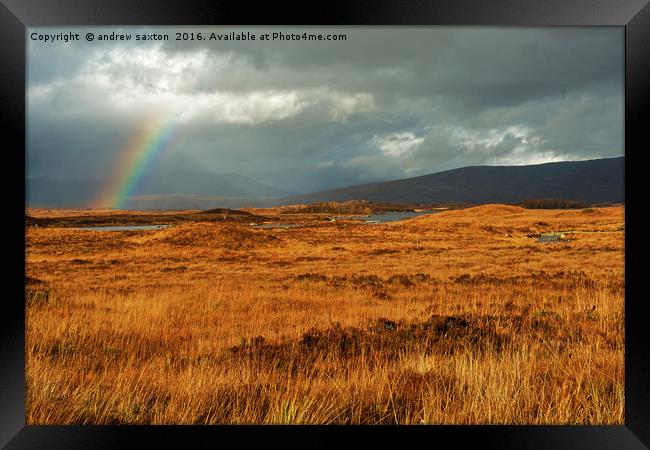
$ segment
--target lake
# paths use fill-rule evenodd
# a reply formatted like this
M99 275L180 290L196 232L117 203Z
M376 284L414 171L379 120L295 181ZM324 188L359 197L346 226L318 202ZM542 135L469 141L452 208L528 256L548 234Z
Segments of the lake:
M381 223L397 221L422 215L436 213L441 211L435 210L430 210L428 211L421 211L417 212L413 211L401 211L381 213L373 214L366 216L340 217L336 217L337 220L359 220L368 223Z
M422 215L436 213L440 211L434 210L420 212L408 211L389 212L373 214L366 216L347 216L335 217L336 220L358 220L369 224L373 224L397 221ZM171 227L168 223L164 225L142 225L108 226L75 227L74 229L92 231L123 231L146 230L153 230ZM286 223L250 224L259 228L289 228L299 226L302 224Z

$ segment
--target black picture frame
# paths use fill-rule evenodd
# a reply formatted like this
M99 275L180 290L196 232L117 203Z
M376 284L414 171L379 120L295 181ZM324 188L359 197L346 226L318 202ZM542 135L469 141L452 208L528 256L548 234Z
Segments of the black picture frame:
M0 391L1 422L0 443L8 449L139 448L165 444L180 448L249 447L255 444L269 446L332 447L362 436L365 446L377 445L478 446L489 448L553 448L628 449L647 448L650 444L650 354L642 274L641 257L643 234L640 221L642 201L639 185L643 144L647 145L644 122L650 103L650 6L646 0L582 0L569 2L565 0L435 1L406 1L398 2L363 0L348 2L306 3L302 5L268 2L253 6L245 2L131 0L105 2L98 0L0 0L0 106L4 141L12 143L5 150L4 178L8 178L3 197L9 206L5 221L10 229L7 243L9 264L4 292L2 339L0 345L2 380ZM25 171L25 92L26 26L112 25L221 25L472 25L515 26L621 26L625 28L625 221L626 298L625 303L625 426L435 426L387 427L183 426L25 426L24 250L25 183L21 179Z

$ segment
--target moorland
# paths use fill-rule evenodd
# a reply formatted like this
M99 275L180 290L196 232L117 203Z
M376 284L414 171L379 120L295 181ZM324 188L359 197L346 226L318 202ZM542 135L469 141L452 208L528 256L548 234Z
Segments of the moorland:
M367 224L306 208L151 212L47 210L26 210L26 403L28 424L333 424L624 424L624 210L622 206L558 210L495 204L447 210L391 223ZM171 224L165 229L103 232L78 229L74 226L137 223ZM262 223L292 223L292 227L262 228L251 225ZM539 242L542 233L562 233L561 239Z

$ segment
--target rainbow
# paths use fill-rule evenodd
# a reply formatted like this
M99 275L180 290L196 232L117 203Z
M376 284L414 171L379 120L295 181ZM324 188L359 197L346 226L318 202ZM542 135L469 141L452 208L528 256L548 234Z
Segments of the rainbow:
M139 185L145 174L149 172L160 155L171 146L177 134L179 127L179 121L170 115L164 115L140 126L119 153L118 161L111 177L101 190L100 194L93 203L92 208L105 208L124 209L128 207L128 198L136 193Z

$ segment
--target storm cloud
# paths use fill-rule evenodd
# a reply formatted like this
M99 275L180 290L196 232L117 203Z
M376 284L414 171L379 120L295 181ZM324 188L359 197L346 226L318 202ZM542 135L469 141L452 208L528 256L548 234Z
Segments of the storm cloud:
M367 182L415 176L468 165L517 165L568 160L582 160L623 155L623 28L364 27L328 28L129 28L118 29L81 28L59 29L30 28L28 32L55 33L72 30L82 35L82 41L46 43L28 40L28 123L27 176L66 181L84 181L99 186L109 182L119 164L120 152L142 125L162 117L179 125L176 139L150 169L167 173L177 167L182 175L195 171L239 174L286 191L307 192ZM175 41L176 31L202 34L248 31L258 35L271 32L345 34L345 41ZM85 42L84 33L137 33L152 31L169 34L171 41Z

